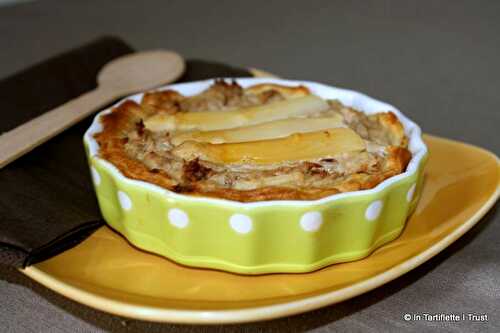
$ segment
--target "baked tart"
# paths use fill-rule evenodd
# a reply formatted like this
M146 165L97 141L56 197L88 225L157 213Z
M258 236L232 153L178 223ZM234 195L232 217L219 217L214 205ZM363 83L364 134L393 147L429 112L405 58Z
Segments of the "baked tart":
M316 95L304 85L288 86L270 83L255 84L244 88L235 81L215 80L212 85L197 94L186 96L173 89L145 93L139 101L127 100L100 117L102 131L93 135L99 146L99 157L112 163L128 178L145 181L178 193L196 196L220 198L243 202L275 200L313 200L339 193L370 189L387 179L404 172L412 156L408 148L408 139L401 123L393 112L382 110L376 113L366 114L335 99L325 99Z

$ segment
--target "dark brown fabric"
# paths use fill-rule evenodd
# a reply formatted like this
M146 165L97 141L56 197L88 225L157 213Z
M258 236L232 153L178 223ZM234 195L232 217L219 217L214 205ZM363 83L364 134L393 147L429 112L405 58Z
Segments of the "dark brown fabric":
M74 246L86 238L103 223L96 201L90 179L82 142L83 134L90 124L91 116L6 167L0 171L0 264L22 267L44 260ZM10 77L0 81L0 93L1 113L0 132L5 132L30 119L94 88L96 84L95 78L100 68L112 59L133 51L131 47L119 39L111 37L105 37L46 61ZM230 77L249 76L248 72L223 65L199 60L187 61L187 71L180 81L187 81L217 77Z

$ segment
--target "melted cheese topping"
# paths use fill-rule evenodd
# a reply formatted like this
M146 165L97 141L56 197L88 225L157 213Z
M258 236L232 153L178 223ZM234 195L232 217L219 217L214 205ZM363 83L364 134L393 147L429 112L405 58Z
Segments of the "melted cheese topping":
M352 130L348 128L335 128L322 131L318 131L309 133L296 133L284 138L269 140L234 143L214 144L191 141L187 141L176 147L172 150L172 154L186 160L191 160L198 159L215 163L234 164L266 164L301 161L308 161L334 157L334 156L342 153L351 152L362 151L366 149L363 139Z

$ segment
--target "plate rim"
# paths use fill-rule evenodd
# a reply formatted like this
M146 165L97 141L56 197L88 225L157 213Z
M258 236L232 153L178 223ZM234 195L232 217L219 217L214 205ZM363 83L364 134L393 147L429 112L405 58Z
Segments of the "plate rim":
M497 188L477 211L467 220L437 242L423 251L389 269L374 276L341 289L282 303L230 310L197 310L169 309L161 307L139 305L110 299L78 288L60 280L41 270L33 265L19 271L48 288L73 300L99 310L113 314L146 321L176 323L203 324L222 324L252 322L277 318L309 311L340 302L367 292L393 280L424 263L442 251L476 225L495 203L500 195L500 180ZM428 138L440 140L453 144L458 144L479 150L495 159L500 168L500 159L492 152L474 145L454 140L426 134Z

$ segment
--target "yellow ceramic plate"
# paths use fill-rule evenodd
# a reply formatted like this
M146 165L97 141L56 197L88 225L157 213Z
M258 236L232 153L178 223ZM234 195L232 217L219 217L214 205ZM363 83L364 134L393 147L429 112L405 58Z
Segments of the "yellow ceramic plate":
M430 151L421 200L400 237L375 251L372 255L362 260L334 265L312 273L302 274L272 274L256 276L245 276L218 271L184 267L160 257L134 248L119 235L104 227L76 247L40 264L24 269L24 273L51 289L79 302L104 311L128 317L153 321L193 323L230 323L263 320L303 312L342 301L373 289L398 277L416 267L438 253L457 239L477 223L498 198L500 191L500 171L498 158L485 150L458 142L426 135L425 139Z

